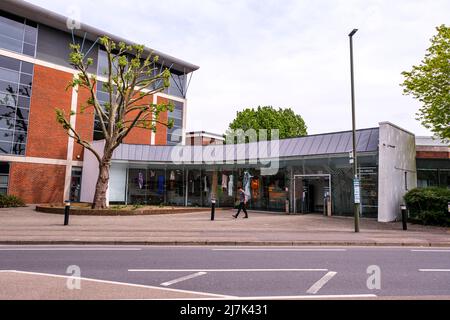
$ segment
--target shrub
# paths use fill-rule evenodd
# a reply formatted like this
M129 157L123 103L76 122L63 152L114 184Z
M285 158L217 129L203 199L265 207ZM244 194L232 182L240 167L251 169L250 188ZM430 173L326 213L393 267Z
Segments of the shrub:
M20 207L24 207L26 206L24 201L20 198L13 195L1 195L0 193L0 208L9 208Z
M448 204L450 201L450 190L441 188L426 188L424 189L414 189L407 193L404 198L412 220L428 225L441 225L446 226L450 225L450 215L448 212Z

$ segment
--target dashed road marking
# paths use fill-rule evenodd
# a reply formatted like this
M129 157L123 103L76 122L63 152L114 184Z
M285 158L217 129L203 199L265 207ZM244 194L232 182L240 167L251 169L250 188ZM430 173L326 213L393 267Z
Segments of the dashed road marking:
M246 252L253 252L251 251L258 252L345 252L348 250L344 249L291 249L285 248L287 249L212 249L212 251L228 251L237 252L241 251Z
M205 272L199 272L183 277L179 278L166 282L162 283L161 286L167 287L172 285L178 283L195 278L208 274Z
M418 252L435 253L450 253L450 250L433 250L427 249L429 250L423 249L418 250L414 249L416 250L410 250L413 252Z
M206 273L213 272L327 272L329 269L129 269L128 272L208 272Z
M450 272L450 269L419 269L420 272Z
M318 281L310 288L308 289L307 293L310 294L317 294L320 290L324 286L338 273L336 272L328 272L327 274Z

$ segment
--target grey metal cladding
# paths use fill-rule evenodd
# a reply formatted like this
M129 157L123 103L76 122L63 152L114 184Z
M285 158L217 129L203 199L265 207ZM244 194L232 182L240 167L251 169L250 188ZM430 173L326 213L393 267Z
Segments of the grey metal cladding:
M303 138L295 139L294 139L293 149L295 153L295 154L300 155L304 154L306 149L307 147L308 149L307 138L308 137L301 137ZM295 141L295 140L297 140L299 141Z
M341 137L338 145L336 149L335 153L347 153L351 151L349 145L352 138L352 133L350 132L346 132L344 133L340 133Z
M373 129L372 128L370 138L367 147L367 151L376 151L378 150L379 142L379 129L377 128Z
M68 61L69 59L70 49L69 45L73 42L72 35L68 33L40 24L38 30L38 37L36 54L36 58L51 63L69 68L73 68ZM94 64L88 69L89 72L96 73L97 69L98 51L98 46L96 45L89 53L88 58L92 58L94 60ZM87 53L93 44L93 42L86 40L83 47L83 52ZM82 45L83 39L76 37L75 38L76 43Z
M300 140L301 139L287 139L280 142L280 155L283 156L289 156L291 153L296 151L295 147Z
M315 136L312 143L311 147L308 153L312 155L317 155L318 153L318 151L322 143L324 136L320 135L319 136Z
M331 136L331 140L328 147L327 152L328 153L332 153L330 154L336 153L337 149L338 151L338 146L342 138L342 134L332 134Z
M316 154L326 154L330 153L329 150L330 143L332 139L332 135L324 135L321 143L318 149L317 150Z
M357 146L357 151L359 152L363 152L367 150L367 148L369 141L371 133L371 131L367 130L360 132L360 135Z
M301 150L301 154L299 155L308 155L313 143L314 137L305 137L303 144L303 146Z
M264 141L257 143L251 143L247 145L213 145L205 147L203 146L154 146L130 145L122 144L114 153L114 160L128 160L158 162L162 162L166 163L173 162L177 163L182 162L199 163L208 162L225 162L231 160L264 159L276 156L285 157L299 157L303 156L347 153L352 151L352 132L342 132L337 133L280 140L276 142ZM379 132L379 128L357 131L358 152L374 152L378 150ZM172 159L173 155L179 159Z
M166 146L164 147L163 148L163 153L162 158L164 162L171 162L172 160L172 152L170 152L174 149L171 147Z
M259 155L258 154L259 147L260 148L265 144L263 143L259 143L261 144L255 143L253 143L248 146L248 158L251 159L258 159Z

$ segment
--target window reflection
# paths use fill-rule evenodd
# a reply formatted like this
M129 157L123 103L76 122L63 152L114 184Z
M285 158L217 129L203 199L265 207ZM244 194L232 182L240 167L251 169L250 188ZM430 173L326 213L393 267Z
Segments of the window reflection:
M31 97L34 64L32 64L7 57L0 56L0 154L4 154L25 155Z

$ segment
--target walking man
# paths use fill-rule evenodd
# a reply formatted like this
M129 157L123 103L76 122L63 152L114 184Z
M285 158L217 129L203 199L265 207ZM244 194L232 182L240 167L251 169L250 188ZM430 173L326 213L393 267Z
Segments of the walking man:
M241 186L238 190L240 201L239 209L236 215L233 215L233 216L236 220L242 210L245 214L245 219L248 219L248 214L246 208L247 201L247 197L242 187Z

